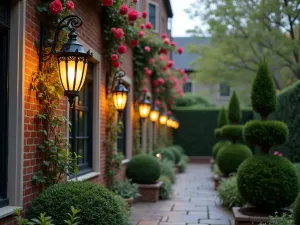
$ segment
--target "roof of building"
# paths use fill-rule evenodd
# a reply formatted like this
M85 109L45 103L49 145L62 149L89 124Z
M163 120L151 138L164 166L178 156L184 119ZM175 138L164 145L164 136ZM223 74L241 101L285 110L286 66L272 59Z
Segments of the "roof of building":
M173 13L171 4L170 0L163 0L164 3L167 10L167 12L168 18L172 18L173 17Z
M189 64L197 58L197 56L196 54L192 54L188 52L188 46L191 44L204 45L209 43L209 37L203 37L199 38L193 37L173 37L172 41L176 42L177 46L183 48L183 53L180 55L176 53L172 55L172 58L174 61L175 66L181 69L185 69L187 71L191 71L195 68L193 68Z

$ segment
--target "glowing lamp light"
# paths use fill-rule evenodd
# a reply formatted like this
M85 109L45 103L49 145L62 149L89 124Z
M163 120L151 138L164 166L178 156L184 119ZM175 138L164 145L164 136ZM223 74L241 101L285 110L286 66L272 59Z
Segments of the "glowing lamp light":
M161 114L160 119L160 124L162 125L166 125L166 124L168 120L168 116L166 112L165 112Z
M157 120L158 122L160 111L159 113L159 108L155 105L153 105L150 112L150 119L154 124Z
M116 109L118 112L122 112L126 106L127 100L127 96L129 91L125 86L123 83L122 79L118 79L118 83L117 84L113 90L112 92L114 105Z
M157 153L156 156L157 159L160 160L162 159L162 155L159 153Z
M151 103L147 98L146 94L145 94L143 99L139 104L139 109L140 117L143 119L147 118L150 112L151 107Z
M172 128L177 129L179 128L179 123L177 119L176 118L173 122Z

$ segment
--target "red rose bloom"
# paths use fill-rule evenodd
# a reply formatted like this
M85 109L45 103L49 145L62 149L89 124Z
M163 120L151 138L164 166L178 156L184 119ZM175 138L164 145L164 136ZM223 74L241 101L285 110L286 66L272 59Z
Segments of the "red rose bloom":
M171 42L171 46L174 47L176 47L176 42Z
M169 69L170 68L173 66L174 62L173 60L169 60L167 66L168 64Z
M136 21L138 19L139 15L137 11L135 10L133 10L129 12L128 15L128 20L134 22L132 21Z
M165 38L164 40L164 44L170 44L170 39L169 38Z
M121 54L125 54L127 51L127 47L124 45L120 45L118 48L118 52Z
M162 36L163 40L164 39L168 37L166 33L163 33Z
M139 40L132 40L131 42L131 46L134 47L135 47L139 44Z
M156 100L155 103L156 106L159 106L161 104L159 100Z
M148 92L148 88L146 86L143 90L143 92L147 93Z
M140 29L143 29L141 30L145 29L145 25L143 24L141 24L140 27Z
M141 14L142 17L146 19L147 17L147 12L145 11L144 10Z
M150 30L151 28L152 30L152 25L149 21L147 24L146 22L146 28Z
M178 49L178 53L181 54L183 53L183 51L182 47L179 47Z
M149 60L150 64L154 64L155 63L155 59L153 58L152 58Z
M132 1L136 4L138 1L139 0L134 0Z
M119 12L122 16L123 15L127 14L129 9L127 5L125 4L124 4L120 7Z
M114 37L117 39L121 39L123 37L124 33L125 32L121 29L123 28L119 28L115 30L117 31L114 32Z
M118 60L118 55L116 54L112 54L111 56L111 60L114 61Z
M145 33L142 31L139 32L139 37L142 38L143 38Z
M66 2L66 8L69 10L73 10L75 6L73 2L70 0Z
M112 6L114 2L114 0L102 0L102 4L105 6Z
M111 27L111 32L114 32L112 33L116 32L116 28L114 26L112 29Z
M112 65L114 68L118 68L120 65L120 61L116 60L114 61L112 61Z
M61 13L63 9L62 4L60 1L61 0L54 0L54 1L50 3L50 12L55 15L57 15Z
M146 52L150 52L151 50L149 46L145 46L144 49Z

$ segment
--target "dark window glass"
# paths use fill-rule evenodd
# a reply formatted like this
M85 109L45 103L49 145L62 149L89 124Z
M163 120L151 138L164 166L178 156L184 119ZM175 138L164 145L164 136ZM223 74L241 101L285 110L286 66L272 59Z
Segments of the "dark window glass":
M189 82L185 84L184 83L183 89L184 93L187 93L192 92L192 84L193 83Z
M9 23L8 19L9 9L8 4L2 1L0 4L0 101L2 106L2 110L0 110L0 207L8 205L7 190L7 182L8 176L7 178L8 155L8 138L7 134L8 130L8 122L7 124L8 118L8 91L7 87L8 83L8 62L9 40L8 28Z
M224 96L225 97L230 96L230 87L226 82L225 84L224 82L220 84L220 96Z
M70 137L69 141L71 145L71 151L76 153L82 157L78 161L79 171L79 175L92 171L92 162L93 146L92 142L93 130L93 88L92 69L92 65L89 63L86 79L84 84L78 96L75 101L75 112L73 108L70 108L70 120L72 124L71 129L69 136ZM74 119L74 114L76 115Z
M117 148L119 152L123 153L123 155L126 159L126 128L127 124L126 121L127 111L128 103L127 103L125 108L121 115L122 119L123 126L122 133L121 131L118 135L117 146Z
M156 30L157 29L156 24L157 26L156 21L157 16L156 13L156 5L149 3L149 23L150 21L153 27L153 30Z

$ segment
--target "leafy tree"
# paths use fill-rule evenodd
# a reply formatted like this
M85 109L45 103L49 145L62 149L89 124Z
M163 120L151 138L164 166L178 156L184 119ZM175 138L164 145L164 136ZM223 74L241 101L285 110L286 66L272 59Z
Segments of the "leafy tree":
M264 58L270 63L270 67L277 89L278 89L300 78L300 54L299 15L300 0L267 0L263 1L247 0L196 0L187 11L193 19L199 19L208 25L207 33L211 36L209 45L200 47L195 45L190 47L190 52L200 55L193 63L197 69L196 78L203 83L218 83L222 81L229 81L230 85L234 86L243 85L244 89L250 90L250 84L253 79L260 61ZM190 32L198 36L202 36L206 33L197 26Z

